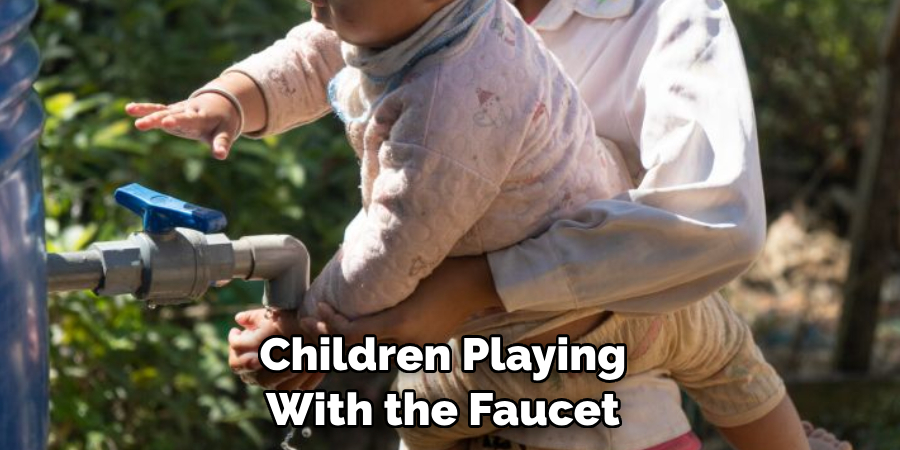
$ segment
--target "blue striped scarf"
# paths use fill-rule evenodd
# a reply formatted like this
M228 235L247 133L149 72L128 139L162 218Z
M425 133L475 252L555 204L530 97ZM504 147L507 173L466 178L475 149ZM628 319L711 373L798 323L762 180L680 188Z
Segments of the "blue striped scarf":
M384 98L399 86L405 77L421 60L451 46L467 35L472 28L489 10L495 0L455 0L438 11L410 37L386 49L375 50L343 43L342 51L346 66L329 82L328 95L333 109L344 123L358 123L367 121L373 111Z

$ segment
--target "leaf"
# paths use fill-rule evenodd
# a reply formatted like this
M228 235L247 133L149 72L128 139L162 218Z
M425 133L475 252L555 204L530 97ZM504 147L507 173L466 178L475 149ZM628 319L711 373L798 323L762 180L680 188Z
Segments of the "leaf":
M76 98L75 95L69 92L62 92L49 97L45 100L44 105L46 110L51 116L60 117L62 116L64 110L74 103Z
M200 177L202 173L205 166L205 162L200 159L190 159L185 162L184 167L184 171L185 179L190 182L196 182Z
M88 226L74 225L68 227L63 230L60 240L61 247L67 251L77 251L86 247L93 239L97 231L97 226L93 224L86 225Z
M130 121L125 119L113 122L99 130L93 137L93 144L98 146L107 147L115 147L118 143L119 138L128 134L132 129L132 125Z

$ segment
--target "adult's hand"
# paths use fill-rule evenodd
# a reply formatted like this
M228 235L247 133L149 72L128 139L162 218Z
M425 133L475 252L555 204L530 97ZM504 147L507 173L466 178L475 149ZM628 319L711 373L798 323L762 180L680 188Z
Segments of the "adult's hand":
M350 320L337 313L326 304L320 304L318 313L319 319L305 318L300 321L305 332L312 334L342 334L347 345L362 342L366 335L375 335L380 343L416 344L445 343L456 329L468 319L481 313L505 311L499 296L495 290L489 265L485 256L448 258L427 278L422 280L413 294L396 306L372 315Z
M258 350L262 341L269 336L278 335L288 337L302 333L294 312L276 312L270 317L263 308L239 313L235 319L244 329L232 328L229 333L229 366L245 383L259 385L268 389L287 390L312 390L324 379L325 373L294 373L290 371L276 372L269 371L262 366L259 360ZM280 353L272 356L276 358L288 356Z

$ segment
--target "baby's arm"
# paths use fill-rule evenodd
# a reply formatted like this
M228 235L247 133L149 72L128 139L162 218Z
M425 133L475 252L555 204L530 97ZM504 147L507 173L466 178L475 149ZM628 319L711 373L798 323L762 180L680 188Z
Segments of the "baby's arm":
M207 142L212 148L214 156L220 159L227 157L232 144L242 134L255 138L277 133L318 118L329 110L327 95L327 83L343 65L337 36L316 23L308 22L294 28L287 36L260 53L254 55L230 68L189 99L170 105L155 103L131 103L126 106L126 112L137 119L134 125L142 131L160 129L176 136Z
M500 183L516 154L515 149L468 147L449 137L453 134L434 132L443 125L428 120L428 103L439 96L432 96L430 100L406 103L385 140L376 151L366 153L365 158L377 158L377 162L363 160L364 168L377 163L377 173L372 183L367 207L355 221L339 253L325 268L313 284L305 306L308 311L314 311L313 304L323 302L330 304L341 313L351 318L369 314L394 306L412 293L421 279L429 275L482 216L499 192ZM487 164L476 169L466 165L477 152L483 155L489 153L498 155L490 168ZM426 94L417 91L419 97L427 96L427 88L421 88ZM427 138L417 134L429 130Z
M330 109L327 93L327 84L344 65L340 50L340 41L335 33L326 29L320 24L310 21L295 27L283 38L261 52L251 56L224 71L223 75L238 73L245 75L255 82L262 94L267 112L267 120L263 127L248 134L251 138L279 133L314 120L326 114Z
M373 313L395 305L412 293L420 280L428 275L450 252L455 243L468 231L498 193L497 185L431 149L397 142L386 143L381 146L382 171L375 181L372 201L359 224L358 238L344 242L340 254L329 263L316 280L308 297L312 303L327 302L345 315L352 318Z
M229 153L232 145L242 131L260 130L266 123L266 112L262 94L257 87L255 82L242 73L227 73L210 84L223 91L208 90L183 101L170 105L154 103L128 103L125 108L126 113L136 118L135 125L141 131L159 129L176 136L205 142L211 147L214 156L219 159L225 159ZM224 93L231 93L231 98Z

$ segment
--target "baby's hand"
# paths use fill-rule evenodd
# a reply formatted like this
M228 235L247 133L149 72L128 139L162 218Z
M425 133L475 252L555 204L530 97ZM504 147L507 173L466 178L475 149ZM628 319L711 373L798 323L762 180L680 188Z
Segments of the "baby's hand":
M142 131L160 129L172 135L204 142L210 146L214 157L218 159L226 159L234 141L238 137L240 122L240 114L228 98L217 93L207 92L190 99L169 105L149 103L128 103L125 108L126 113L136 118L135 127Z

